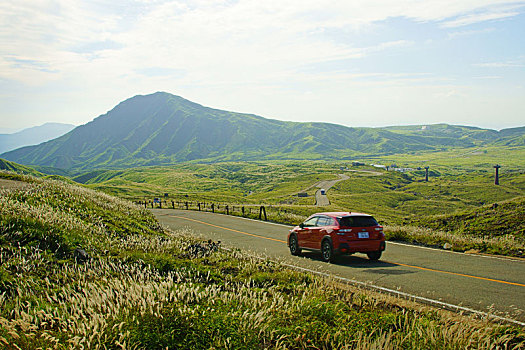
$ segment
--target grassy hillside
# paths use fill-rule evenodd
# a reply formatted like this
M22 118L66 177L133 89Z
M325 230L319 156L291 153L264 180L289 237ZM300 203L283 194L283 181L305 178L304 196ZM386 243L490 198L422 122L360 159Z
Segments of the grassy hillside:
M497 164L502 165L501 174L507 173L522 172L525 167L525 147L480 146L473 148L452 148L447 150L436 152L414 152L370 158L364 158L363 161L384 164L395 164L401 167L420 167L429 166L431 170L438 170L445 175L456 175L459 173L467 174L471 172L483 172L489 174L494 174L493 166Z
M85 173L73 178L73 180L83 183L92 188L130 199L135 200L154 197L163 197L164 193L168 193L170 200L187 200L214 201L236 203L258 203L276 204L281 202L298 201L296 194L309 189L317 182L323 179L329 179L333 177L333 165L322 162L312 162L307 165L303 162L291 161L289 162L234 162L207 164L198 164L186 163L167 167L147 167L122 170L96 171ZM306 199L305 204L312 201L311 197ZM310 190L312 196L314 191Z
M290 224L297 224L310 214L321 211L353 211L373 214L382 224L387 226L387 238L439 246L450 243L456 251L474 250L507 255L522 256L525 249L525 239L522 227L515 224L525 213L525 207L518 205L505 211L512 219L486 221L483 226L476 218L476 213L497 203L516 200L525 196L525 175L508 164L503 168L500 186L493 185L493 174L489 171L480 170L476 163L457 168L435 162L429 182L424 182L424 170L415 170L404 173L382 170L367 166L353 167L349 163L333 162L310 162L307 166L302 162L284 162L247 162L200 164L187 163L169 167L156 167L109 171L94 171L80 175L75 180L85 182L89 187L132 200L148 200L168 194L167 205L171 207L171 202L190 202L190 207L197 209L197 202L206 203L208 211L211 203L219 204L224 212L226 203L235 215L241 215L240 206L246 207L245 216L258 217L258 206L264 203L270 220ZM322 180L337 178L342 171L350 178L337 184L327 192L332 205L326 207L315 207L316 183ZM456 221L464 223L463 227L430 224L440 217L457 217ZM309 197L297 197L299 192L306 192ZM522 163L516 162L514 167L520 167ZM348 170L339 170L347 166Z
M433 215L413 218L411 223L420 226L445 231L454 231L465 235L480 236L486 235L488 236L503 237L511 235L525 242L525 221L523 220L525 211L525 196L521 196L516 198L487 205L471 210L456 212L452 214Z
M25 174L37 176L42 176L44 175L32 168L9 161L0 158L0 170L2 170Z
M388 239L442 246L446 243L450 244L450 249L457 251L466 251L477 252L525 257L525 223L523 219L525 214L525 196L521 195L508 200L498 201L489 205L475 206L469 209L457 210L446 214L430 215L414 215L406 218L402 225L390 225L385 228ZM472 194L489 197L494 194L481 188Z
M525 174L515 173L502 175L500 186L493 185L493 175L484 173L470 173L466 175L453 175L433 177L426 183L418 172L401 173L395 172L385 172L380 176L369 176L358 173L349 174L350 179L337 184L331 191L332 203L340 206L353 208L357 211L373 212L387 223L401 223L409 219L428 215L449 214L463 210L472 210L482 206L519 197L525 195Z
M288 162L248 162L201 164L184 163L176 166L140 168L114 171L95 171L83 174L72 179L109 193L134 200L169 195L169 200L180 201L211 201L235 204L257 204L306 206L314 204L315 184L322 180L337 178L337 173L345 173L350 179L339 183L328 192L333 208L373 213L385 223L401 224L407 217L453 213L458 210L467 210L525 195L525 175L506 166L502 170L500 186L493 186L492 166L480 171L476 167L460 169L436 164L431 170L429 183L424 181L424 170L416 170L405 173L380 170L370 167L349 167L348 171L339 169L350 164L342 162ZM306 192L310 197L303 198L296 196L300 192Z
M101 193L60 182L19 176L18 180L31 182L30 188L4 193L0 198L0 341L6 349L55 348L165 348L190 349L213 348L277 349L288 348L441 348L445 349L472 348L519 347L524 345L525 335L521 329L482 322L388 297L337 285L332 282L289 270L273 262L249 257L240 252L217 249L215 245L201 242L186 231L172 232L162 229L149 213L129 203Z

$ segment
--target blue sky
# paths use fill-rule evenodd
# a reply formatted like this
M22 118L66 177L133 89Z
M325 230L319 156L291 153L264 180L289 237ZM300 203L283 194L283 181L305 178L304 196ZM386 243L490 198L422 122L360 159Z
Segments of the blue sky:
M336 1L291 0L181 1L146 0L127 1L27 0L9 0L0 2L0 130L24 128L49 122L62 122L80 125L111 109L119 102L134 95L166 91L210 107L256 114L269 118L298 121L323 121L352 126L371 126L443 123L470 125L498 129L525 125L525 8L525 1L448 0Z

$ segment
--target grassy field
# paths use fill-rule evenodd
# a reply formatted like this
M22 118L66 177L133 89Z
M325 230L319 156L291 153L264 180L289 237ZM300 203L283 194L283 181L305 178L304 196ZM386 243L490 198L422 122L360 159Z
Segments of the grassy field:
M135 201L150 200L154 197L164 198L167 193L167 204L187 202L196 209L198 202L223 206L236 207L239 216L241 206L254 209L250 217L259 217L255 212L259 205L266 205L270 220L290 224L297 224L310 214L320 211L355 211L373 214L385 227L389 239L439 246L449 243L457 252L470 250L507 255L525 256L525 227L522 219L525 214L523 199L525 195L525 152L522 147L508 148L492 147L488 148L462 149L363 159L359 159L366 166L353 166L351 161L331 162L311 161L238 162L205 164L186 163L168 167L150 167L124 170L100 171L83 174L74 179L94 189ZM315 206L316 183L322 180L334 179L342 172L350 178L337 184L327 192L332 205L320 208ZM405 172L391 171L370 166L372 163L413 169ZM492 165L501 164L499 186L494 185L494 170ZM429 182L425 181L424 165L430 167ZM476 220L479 215L494 220ZM298 197L299 192L306 192L308 197ZM494 204L500 208L493 211ZM457 222L466 222L461 227Z
M153 196L162 197L166 192L170 199L181 200L188 198L192 200L240 203L259 203L276 204L284 201L297 200L296 193L306 191L316 182L333 177L333 165L319 162L306 167L303 162L273 162L269 163L249 162L235 163L195 164L187 163L166 167L147 167L113 171L99 171L83 174L72 179L85 184L92 188L99 189L129 199L136 200L146 197L151 198ZM315 191L309 190L312 195Z
M476 171L493 174L493 166L499 164L503 166L502 170L505 172L523 172L525 164L525 147L521 146L513 147L491 147L461 148L446 150L439 152L415 152L390 156L384 156L372 158L367 158L366 161L379 162L386 165L394 163L400 166L419 166L421 167L428 166L432 169L437 169L444 174L452 174L454 175Z
M310 275L290 270L273 261L255 258L239 251L224 250L189 231L172 232L161 228L149 212L123 200L64 182L0 173L1 177L16 178L30 183L29 188L1 193L0 202L0 342L5 349L66 348L100 349L137 348L205 349L212 348L251 349L384 349L415 348L465 349L525 348L524 329L496 324L421 306L405 301L342 285Z
M385 227L388 239L442 247L448 243L455 251L473 251L525 257L525 228L521 217L525 216L523 201L525 194L525 147L479 147L475 148L451 149L438 152L423 152L357 159L366 166L352 166L352 160L330 161L292 161L230 162L205 164L191 162L174 165L115 170L97 170L76 175L72 179L94 189L129 200L142 201L160 198L168 205L188 202L196 210L198 202L209 209L211 203L225 211L226 206L237 215L241 215L240 207L245 206L245 216L257 218L259 205L265 205L270 220L290 224L297 224L310 214L321 211L354 211L373 214ZM315 194L318 181L338 178L339 173L347 174L350 179L338 183L328 191L331 206L315 207ZM494 164L500 164L500 186L494 185ZM425 182L425 165L430 167L429 181ZM411 168L405 172L391 171L392 167ZM373 163L390 167L390 171L369 165ZM299 197L297 193L306 193L308 197Z

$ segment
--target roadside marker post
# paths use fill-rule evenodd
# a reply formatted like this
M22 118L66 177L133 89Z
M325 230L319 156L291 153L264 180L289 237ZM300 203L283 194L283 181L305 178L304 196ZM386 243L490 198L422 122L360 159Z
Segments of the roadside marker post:
M259 215L259 220L263 219L262 218L262 214L264 213L264 220L267 221L268 221L265 207L261 205Z
M499 169L502 167L498 164L494 166L495 170L495 180L494 184L497 185L499 185Z

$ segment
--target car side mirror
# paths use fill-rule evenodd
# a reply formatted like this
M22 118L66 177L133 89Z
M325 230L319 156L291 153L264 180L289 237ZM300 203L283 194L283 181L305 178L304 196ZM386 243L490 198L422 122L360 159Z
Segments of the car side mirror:
M300 223L299 226L301 229L304 228L304 223Z

